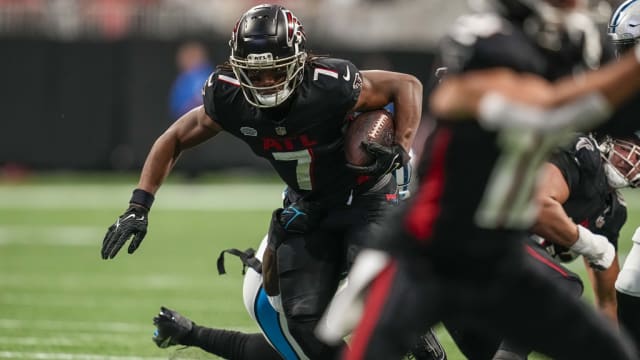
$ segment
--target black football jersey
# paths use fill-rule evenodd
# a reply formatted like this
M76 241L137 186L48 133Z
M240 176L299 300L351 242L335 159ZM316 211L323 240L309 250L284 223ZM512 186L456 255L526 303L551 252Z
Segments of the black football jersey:
M619 193L608 185L603 166L603 161L594 139L587 136L579 136L568 144L557 149L549 160L553 164L559 168L568 186L570 193L569 199L562 205L568 215L575 223L580 224L595 233L606 236L616 248L620 230L626 221L627 215L626 207Z
M458 223L467 222L489 229L506 228L524 229L531 225L535 215L535 209L530 202L537 172L551 150L565 134L545 134L525 133L513 130L493 131L484 130L477 122L438 122L436 129L425 145L425 160L420 169L421 177L428 177L433 165L433 157L437 155L438 138L445 134L447 140L443 173L443 196L439 217L444 227L459 230ZM442 42L440 52L441 60L451 73L461 73L474 70L504 67L518 71L546 76L552 64L549 58L517 27L493 14L476 14L460 17L449 34ZM449 195L454 201L444 200Z
M288 186L311 200L344 199L357 182L357 176L346 167L343 144L343 134L348 114L356 103L361 90L362 79L358 69L349 61L333 58L319 58L305 64L302 81L289 101L289 108L283 111L282 107L273 109L263 109L252 106L246 101L239 83L231 70L219 69L211 75L203 89L204 105L206 113L226 131L246 143L257 156L267 159Z
M421 188L411 200L403 221L404 230L410 234L416 244L428 254L430 248L442 248L437 254L451 254L433 261L450 270L463 252L469 258L493 257L520 246L521 242L511 241L514 237L522 239L535 220L537 208L532 200L540 168L555 147L573 134L561 131L546 134L508 129L492 131L483 128L476 122L438 121L435 129L426 141L419 170ZM518 27L494 14L475 14L461 17L442 42L439 52L442 64L453 74L477 70L505 67L520 72L534 74L550 79L572 73L574 68L555 68L553 54L544 51ZM380 246L392 248L404 245L384 244Z

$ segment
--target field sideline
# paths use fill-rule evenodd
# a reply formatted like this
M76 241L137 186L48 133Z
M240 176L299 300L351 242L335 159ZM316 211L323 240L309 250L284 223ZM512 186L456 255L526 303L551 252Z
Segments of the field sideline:
M247 315L241 301L241 264L233 258L227 257L227 275L217 276L215 261L220 250L232 247L240 248L255 247L266 231L271 210L279 205L282 185L271 180L262 185L259 180L188 184L177 182L166 184L161 190L150 216L149 234L136 254L128 255L125 250L113 261L100 260L99 251L105 230L124 209L135 183L85 181L81 177L51 184L36 182L21 184L0 183L0 315L0 359L99 360L205 359L214 357L197 349L157 349L150 339L154 328L151 321L161 304L176 309L201 324L245 331L258 331ZM630 206L629 221L621 236L621 254L625 254L630 246L630 237L636 225L640 225L640 193L629 191L624 194ZM439 331L451 360L463 359L444 332ZM586 279L581 261L570 265Z

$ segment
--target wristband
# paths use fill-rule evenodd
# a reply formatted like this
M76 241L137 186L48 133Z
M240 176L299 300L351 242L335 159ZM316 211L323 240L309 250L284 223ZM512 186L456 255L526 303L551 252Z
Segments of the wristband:
M598 251L598 241L603 241L599 238L588 229L580 225L577 225L578 233L579 235L577 240L571 247L570 245L570 250L582 255L590 256ZM604 241L606 241L605 237Z
M133 203L144 207L149 210L150 210L152 205L154 201L154 195L144 190L140 189L135 189L132 194L132 196L129 203Z

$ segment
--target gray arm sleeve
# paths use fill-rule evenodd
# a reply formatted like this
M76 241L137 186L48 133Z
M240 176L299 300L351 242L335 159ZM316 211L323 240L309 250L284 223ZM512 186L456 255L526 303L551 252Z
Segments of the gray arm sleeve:
M491 130L520 128L548 132L569 127L579 131L591 128L607 119L611 115L612 110L607 100L598 92L593 92L580 97L573 101L555 108L547 109L511 101L501 94L491 92L481 98L479 106L478 122L485 128Z

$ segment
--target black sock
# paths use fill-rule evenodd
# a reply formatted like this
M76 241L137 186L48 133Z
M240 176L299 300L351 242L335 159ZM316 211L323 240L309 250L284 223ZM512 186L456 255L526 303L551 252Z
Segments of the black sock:
M203 327L194 324L193 330L180 342L184 345L198 347L206 351L224 358L232 360L279 360L283 358L274 350L261 333L253 333L249 334L233 331Z
M636 347L640 349L640 297L631 296L617 291L617 311L619 323L635 343Z

